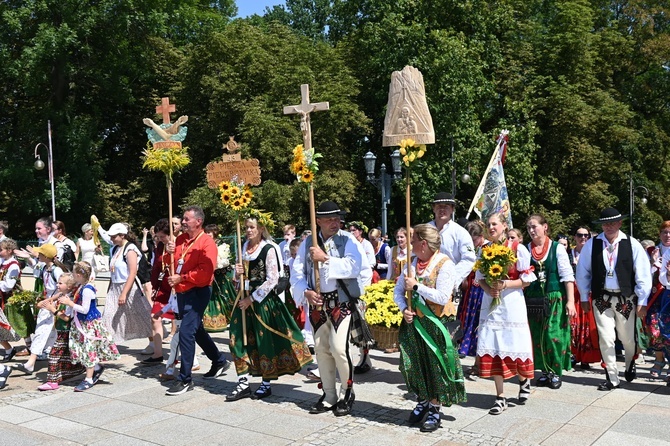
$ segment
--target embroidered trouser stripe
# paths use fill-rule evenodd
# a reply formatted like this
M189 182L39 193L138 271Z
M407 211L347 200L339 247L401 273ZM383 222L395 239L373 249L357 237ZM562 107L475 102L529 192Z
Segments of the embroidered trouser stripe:
M618 302L617 297L610 300L610 308L607 308L602 314L593 304L592 309L597 327L599 338L599 343L602 359L606 366L606 371L608 379L614 386L619 385L620 381L616 364L615 343L617 336L622 343L625 353L625 360L626 370L628 369L636 353L636 339L635 335L636 315L635 306L627 318L615 309Z
M339 374L341 381L341 397L343 397L348 387L348 382L352 380L352 371L353 369L349 351L349 342L351 319L351 315L348 315L342 319L336 331L330 317L324 324L320 326L314 334L315 346L315 352L320 372L323 390L326 396L325 400L328 404L333 405L339 400L336 388L336 374Z

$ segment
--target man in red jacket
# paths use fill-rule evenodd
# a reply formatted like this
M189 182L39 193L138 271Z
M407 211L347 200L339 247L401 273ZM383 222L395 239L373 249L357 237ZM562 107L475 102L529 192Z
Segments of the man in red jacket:
M179 334L179 348L181 352L181 365L178 381L166 391L166 395L179 395L193 389L191 373L196 341L213 364L203 378L216 378L229 368L230 364L205 330L202 321L205 310L211 297L211 286L217 258L217 248L213 239L205 235L203 229L204 213L201 207L191 206L184 211L182 222L184 232L173 242L168 242L164 261L169 264L170 253L174 253L174 274L168 277L168 283L173 286L177 296L177 317L182 319Z

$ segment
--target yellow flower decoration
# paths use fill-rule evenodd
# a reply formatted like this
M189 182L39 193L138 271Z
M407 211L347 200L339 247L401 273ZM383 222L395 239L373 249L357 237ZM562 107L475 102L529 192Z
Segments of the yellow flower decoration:
M221 196L221 201L225 204L229 203L231 201L231 197L229 193L222 193Z
M496 254L493 251L489 250L483 250L482 255L483 258L487 260L490 260L494 258Z
M253 194L250 189L246 189L243 194L243 197L247 199L247 200L251 200L253 198Z
M232 186L230 189L230 193L233 197L234 196L240 195L240 191L239 187L236 186Z
M316 153L314 149L305 150L304 145L299 145L294 148L293 153L294 157L290 166L290 171L295 174L299 182L312 182L316 173L318 170L318 164L317 160L323 156L318 153Z
M494 277L497 277L501 275L503 271L503 268L499 265L492 265L489 269L489 274Z
M405 166L409 167L412 163L419 159L423 157L426 151L426 146L423 144L417 144L415 140L408 138L400 141L400 145L399 152L403 157L402 159Z
M231 186L229 182L224 181L219 184L219 190L223 192L229 190Z
M241 210L244 204L241 198L237 198L233 200L231 204L231 208L235 211L237 211Z
M235 211L239 211L249 205L253 197L253 193L250 189L249 185L246 185L235 176L229 181L224 181L219 183L220 199L223 204Z

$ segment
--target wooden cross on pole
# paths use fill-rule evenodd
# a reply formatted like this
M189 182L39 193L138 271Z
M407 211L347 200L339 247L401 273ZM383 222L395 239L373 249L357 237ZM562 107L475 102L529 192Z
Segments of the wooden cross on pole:
M284 106L283 111L284 115L293 114L298 114L302 117L300 127L303 135L304 147L307 150L312 149L310 117L310 113L312 112L329 110L329 102L310 103L309 98L309 84L301 84L301 104L293 106ZM309 183L309 197L310 217L312 236L312 247L318 248L318 236L316 221L316 210L313 183ZM319 266L317 262L314 266L315 291L320 294L320 287ZM320 310L322 308L316 307Z
M310 113L312 112L329 110L329 102L309 103L309 84L301 84L301 102L299 105L291 106L284 106L283 111L284 115L293 114L299 114L301 117L301 122L300 126L303 134L304 145L305 149L311 149L312 145L311 136Z
M161 101L161 105L156 107L156 113L162 115L163 119L163 124L170 124L170 113L176 111L176 106L169 103L169 97L163 97Z

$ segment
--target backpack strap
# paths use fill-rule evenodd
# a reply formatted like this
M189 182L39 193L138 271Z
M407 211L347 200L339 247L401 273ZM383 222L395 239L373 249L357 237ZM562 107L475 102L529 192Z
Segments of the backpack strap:
M144 297L144 291L138 276L139 272L141 258L142 254L138 254L137 263L137 269L135 277L135 283ZM129 241L125 245L123 248L122 257L125 264L128 265L127 258L127 254L130 245L132 245L139 249L135 244Z

